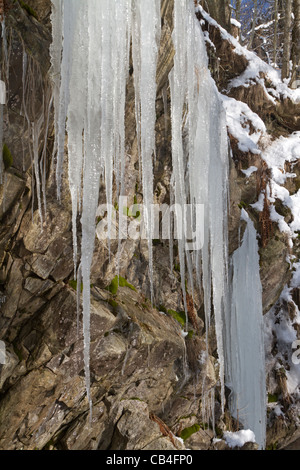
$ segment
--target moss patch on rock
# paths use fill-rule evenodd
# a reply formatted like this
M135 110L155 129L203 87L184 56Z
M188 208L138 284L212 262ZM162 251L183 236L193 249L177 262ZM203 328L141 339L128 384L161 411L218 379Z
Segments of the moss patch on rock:
M5 145L4 143L3 147L3 151L2 153L4 166L7 171L12 165L13 163L13 158L11 153L6 143Z
M182 311L178 312L171 309L166 312L171 316L177 321L184 327L186 324L186 316L184 311Z
M192 435L200 430L200 425L196 423L196 424L193 425L182 430L180 436L184 441L186 440Z
M115 278L114 278L106 289L114 295L116 295L119 287L127 287L134 291L136 291L135 287L129 283L126 279L120 276L115 276Z

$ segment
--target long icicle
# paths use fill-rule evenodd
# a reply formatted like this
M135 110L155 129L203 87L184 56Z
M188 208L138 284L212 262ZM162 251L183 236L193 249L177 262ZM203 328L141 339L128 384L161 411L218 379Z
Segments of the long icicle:
M153 158L155 154L155 130L156 112L155 108L156 94L156 69L161 28L160 7L160 0L133 0L133 40L132 45L135 91L137 131L138 139L140 139L140 154L142 170L145 227L148 240L149 266L149 275L151 300L153 303L153 254L152 249L153 215L151 209L153 202Z
M175 188L175 203L182 208L189 203L196 208L204 204L204 220L196 230L195 251L193 258L194 266L198 279L201 279L199 263L201 259L202 286L204 297L207 339L211 320L211 302L213 307L217 340L220 372L222 410L224 410L224 348L222 327L228 303L226 298L227 286L227 208L228 160L227 136L224 111L215 84L208 71L208 63L203 34L194 13L194 3L190 0L174 3L174 23L173 40L175 48L174 67L170 75L172 131L172 145L173 173ZM184 242L179 241L179 249L181 277L185 276L185 261L190 274L191 269L191 259L189 251L184 252L186 248L186 221L184 217L180 223ZM187 138L183 139L182 127L186 130ZM197 252L201 246L201 258Z

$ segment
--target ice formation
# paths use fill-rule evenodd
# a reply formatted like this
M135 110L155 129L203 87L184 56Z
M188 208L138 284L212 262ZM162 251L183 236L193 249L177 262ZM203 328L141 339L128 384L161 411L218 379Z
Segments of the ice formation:
M112 220L111 210L114 178L120 195L123 191L125 160L124 142L125 138L125 107L126 85L129 68L129 56L131 33L133 38L132 49L135 78L137 128L140 141L140 151L145 205L147 209L153 201L153 180L152 161L155 150L155 137L156 61L159 44L160 22L160 0L144 0L136 2L132 0L101 1L97 0L54 0L51 18L54 38L51 48L52 75L54 94L56 137L54 152L58 154L56 169L58 194L60 198L65 136L66 129L68 136L69 183L72 199L73 225L74 265L76 273L77 255L77 241L76 224L78 211L81 207L82 240L81 249L81 274L83 282L83 306L84 354L87 395L91 405L89 372L90 330L90 269L93 255L95 232L95 223L100 184L100 179L105 181L108 210L108 232L110 232ZM151 219L149 214L148 225L149 245L150 282L152 282ZM143 15L142 11L147 11L147 15Z
M119 195L123 195L125 159L124 143L125 135L125 104L130 48L131 43L134 74L136 122L144 203L146 214L146 230L149 241L149 284L153 296L152 267L152 217L150 207L153 202L153 160L155 156L155 133L156 67L160 34L160 0L52 0L52 14L53 42L51 48L51 70L55 116L55 147L58 196L60 196L66 130L68 135L69 183L72 200L73 220L74 267L76 273L78 257L76 223L81 212L82 237L79 281L83 281L83 322L85 375L88 400L91 407L90 372L90 272L94 247L96 214L101 180L105 182L107 204L112 203L114 181ZM182 288L186 314L187 309L185 280L188 276L191 291L197 288L203 291L207 332L214 317L218 349L222 403L224 410L225 372L230 373L234 394L242 385L247 403L255 374L262 373L263 359L257 352L257 368L250 362L250 375L246 377L241 373L241 383L225 361L237 360L234 353L243 354L242 343L236 341L237 329L245 327L247 308L251 305L252 321L251 326L257 347L260 345L259 298L260 287L257 275L258 259L254 228L249 221L242 246L234 256L234 284L231 305L228 296L227 212L228 190L228 149L225 112L216 86L209 73L203 33L195 16L193 0L174 1L174 22L173 41L175 50L174 67L169 77L171 97L172 145L173 174L171 180L171 200L181 209L190 203L195 214L201 206L203 219L194 228L194 241L190 243L191 212L176 218L171 232L184 235L178 240ZM256 390L252 390L257 400L253 405L255 419L264 415ZM229 321L230 309L240 317L241 326L234 317ZM112 224L112 215L108 208L108 233ZM247 255L251 256L249 267L242 260ZM248 274L250 289L245 292ZM224 335L225 328L233 336ZM255 297L252 305L249 296Z
M6 103L6 84L8 80L8 61L7 42L6 35L5 18L3 17L0 21L1 27L2 51L3 63L3 67L0 67L0 151L2 154L3 142L3 126L4 110L4 106ZM3 174L4 168L2 157L0 160L0 184L4 183L3 182Z
M204 204L204 221L196 226L193 251L186 250L187 236L178 242L179 250L181 280L185 280L185 257L191 285L193 289L193 273L194 269L198 275L199 287L203 289L207 330L210 324L211 314L211 298L213 303L220 367L220 374L222 393L222 405L224 405L224 362L222 328L224 318L226 314L227 268L227 217L228 161L227 131L224 111L218 91L208 69L208 62L203 35L199 23L196 19L192 2L187 0L174 3L174 23L173 40L175 48L174 67L169 77L171 91L172 147L173 175L175 203L182 207L188 203L198 207ZM182 218L182 233L187 234L187 220ZM184 141L182 129L185 125L187 132L187 142ZM184 284L181 289L185 292Z
M229 408L233 416L247 429L251 429L260 448L264 448L266 436L266 391L264 345L264 330L262 308L262 290L259 271L259 261L257 235L254 224L243 209L243 217L247 224L241 245L233 254L231 266L231 314L225 323L226 349L225 355L226 359L226 384L231 391L229 398Z

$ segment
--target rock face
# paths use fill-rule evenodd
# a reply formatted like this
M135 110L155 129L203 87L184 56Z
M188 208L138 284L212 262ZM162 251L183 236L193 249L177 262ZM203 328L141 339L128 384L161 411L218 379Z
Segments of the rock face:
M115 257L109 258L107 247L97 240L92 268L91 353L91 390L93 401L93 411L91 424L84 380L82 325L76 311L77 297L73 268L70 194L65 180L61 204L57 203L52 160L53 134L52 115L48 129L45 167L47 175L45 219L42 228L33 184L33 170L30 152L31 136L24 123L22 107L24 92L22 77L24 51L31 65L29 78L37 90L34 114L42 112L43 96L47 96L49 60L48 49L51 39L49 17L51 0L28 0L29 9L10 1L6 21L13 53L10 62L10 96L4 121L5 141L13 157L13 165L5 172L5 186L0 189L0 339L5 342L7 361L0 368L0 449L94 449L154 450L211 449L224 447L224 442L216 443L213 438L236 426L228 414L221 415L218 391L218 365L213 327L207 333L210 338L210 347L207 355L201 296L196 296L197 324L189 324L190 334L184 339L181 325L173 315L182 309L179 272L169 267L169 245L165 242L154 243L154 267L155 307L149 303L147 248L142 242L124 241L120 273L130 284L115 291L109 288L115 275ZM168 75L173 66L172 25L172 1L162 0L162 35L157 74L157 156L154 176L156 201L168 204L171 167L171 125L169 113ZM286 260L287 242L277 233L261 251L261 275L264 292L264 311L275 304L283 287L291 276ZM255 177L248 183L241 171L241 160L247 158L247 165L257 161L257 155L242 156L237 150L231 161L230 187L229 252L233 252L239 245L241 201L249 204L257 201L258 196ZM126 145L131 149L126 170L129 176L127 191L129 203L143 196L136 184L138 177L138 161L133 98L133 77L128 82L126 110ZM246 59L233 56L229 46L215 31L212 35L219 57L229 61L235 75L241 74L247 66ZM251 100L242 91L238 91L239 100ZM193 429L184 442L176 438ZM175 268L178 263L178 254L174 246ZM43 154L43 142L41 138L39 154Z

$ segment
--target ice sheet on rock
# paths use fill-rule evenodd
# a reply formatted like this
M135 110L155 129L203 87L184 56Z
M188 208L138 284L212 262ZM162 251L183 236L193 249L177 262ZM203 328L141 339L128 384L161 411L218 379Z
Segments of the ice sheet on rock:
M225 324L226 345L225 358L226 384L231 391L228 401L231 414L241 422L245 429L251 429L254 433L260 448L264 448L266 436L266 388L262 304L262 290L260 276L257 236L254 224L243 210L244 219L247 223L241 246L233 253L231 268L231 313Z

